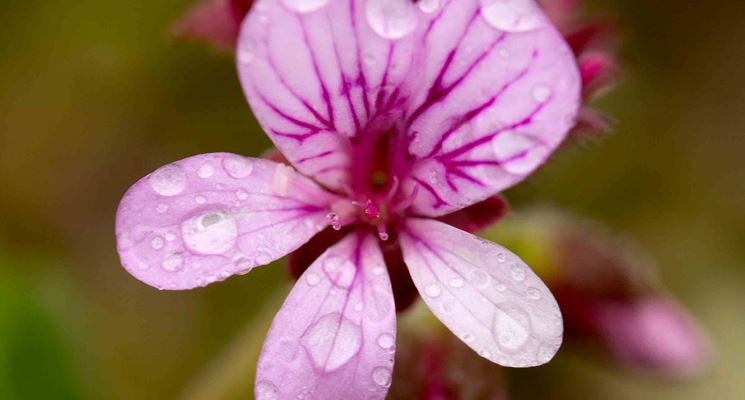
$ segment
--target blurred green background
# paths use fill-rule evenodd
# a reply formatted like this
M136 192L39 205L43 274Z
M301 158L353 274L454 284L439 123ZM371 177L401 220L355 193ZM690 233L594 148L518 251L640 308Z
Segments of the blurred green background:
M168 26L189 4L189 0L122 1L4 0L0 14L0 399L149 399L202 398L223 380L246 380L235 398L250 398L250 376L229 377L232 363L240 366L260 342L281 297L272 293L287 289L282 263L204 289L182 293L159 292L136 281L119 266L113 238L114 213L122 193L137 179L161 165L199 152L226 151L258 156L269 144L253 119L242 96L231 57L213 54L202 46L172 42L167 35ZM704 2L665 0L594 0L589 5L619 18L623 31L624 83L598 105L621 122L614 133L601 141L563 151L530 180L507 193L516 209L546 203L597 219L636 238L659 261L664 281L710 332L716 349L715 361L709 374L689 382L662 381L604 366L570 351L560 352L556 362L542 368L516 372L511 384L512 398L653 399L745 399L745 123L745 8L739 0Z

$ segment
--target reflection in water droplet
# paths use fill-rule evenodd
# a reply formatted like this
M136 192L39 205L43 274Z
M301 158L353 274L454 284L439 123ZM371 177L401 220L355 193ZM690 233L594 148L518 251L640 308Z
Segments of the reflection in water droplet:
M534 0L481 0L481 13L488 23L499 30L511 32L524 32L536 29L544 25L544 18L538 6Z
M329 0L282 0L285 6L293 11L300 13L307 13L318 10L328 4Z
M155 192L163 196L174 196L179 194L185 189L186 183L186 175L181 167L175 164L171 164L160 168L150 175L148 179L151 187Z
M163 269L169 272L175 272L179 270L183 267L183 257L180 253L175 253L170 255L162 261L161 265Z
M392 372L390 368L384 367L376 367L372 373L372 378L375 383L381 386L387 387L391 384L391 380Z
M441 289L438 285L434 284L430 284L432 285L428 285L425 289L425 293L430 297L435 298L441 295Z
M202 254L222 254L234 245L238 234L236 221L232 216L223 212L210 212L194 217L184 222L181 227L181 232L185 245L192 251Z
M349 361L359 351L362 341L362 334L359 326L338 313L331 313L320 318L306 333L301 339L301 343L306 349L317 366L328 372L338 369Z
M324 262L323 269L326 273L331 281L337 286L344 288L347 288L351 286L356 276L356 269L353 263L345 257L337 256L329 256Z
M366 14L368 23L375 33L386 39L394 40L402 38L413 32L417 24L417 19L414 8L410 0L376 0L367 2Z
M198 169L197 174L200 178L205 179L207 179L211 177L214 173L214 168L211 163L205 163Z
M277 400L279 397L279 390L275 385L268 381L261 381L256 384L255 392L256 400Z
M382 348L387 350L392 348L395 343L395 340L393 336L389 334L385 333L379 336L377 340L378 345Z
M529 340L531 329L530 318L526 311L518 306L511 303L500 303L497 308L494 320L493 333L498 344L507 351L513 352L520 349Z
M236 179L244 178L251 174L253 170L253 166L252 162L248 159L242 157L236 156L231 155L224 158L222 163L225 170L230 176Z

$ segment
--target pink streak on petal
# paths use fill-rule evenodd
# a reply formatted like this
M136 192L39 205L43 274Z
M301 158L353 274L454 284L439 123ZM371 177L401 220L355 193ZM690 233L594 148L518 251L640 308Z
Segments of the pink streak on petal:
M196 155L165 166L136 182L123 197L118 210L116 224L117 244L122 263L134 277L154 287L171 290L185 290L223 280L232 275L246 273L256 266L267 264L298 248L326 226L325 215L329 206L338 198L325 192L314 183L282 164L225 153Z
M572 52L557 31L547 23L526 32L507 32L494 28L482 15L479 1L450 1L422 38L423 58L418 63L424 67L407 114L407 133L414 137L408 150L415 159L412 175L402 185L409 189L418 183L423 189L414 205L414 210L422 215L441 216L484 199L521 181L541 165L558 146L572 126L580 101L580 79Z
M502 247L435 220L410 219L400 235L404 257L412 278L423 299L435 315L455 334L482 357L504 366L527 367L544 364L552 358L562 343L563 327L561 313L552 294L539 278L515 255Z
M315 398L356 399L364 392L366 399L384 399L389 387L394 360L396 328L393 295L381 252L374 236L354 232L329 249L300 278L275 318L264 345L257 369L255 393L258 397L267 390L279 399Z

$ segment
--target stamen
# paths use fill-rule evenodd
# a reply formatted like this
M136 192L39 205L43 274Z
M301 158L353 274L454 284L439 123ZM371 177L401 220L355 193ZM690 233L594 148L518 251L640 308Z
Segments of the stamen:
M385 224L380 222L377 226L378 235L382 241L387 241L389 238L389 234L387 233L387 229Z
M415 184L412 190L411 194L404 199L394 207L393 212L396 213L403 211L410 207L414 202L418 194L419 190L419 185Z
M381 214L380 211L379 207L370 199L369 198L366 202L365 209L364 208L365 215L371 219L375 219L379 218Z
M334 212L331 212L326 215L327 219L331 225L334 230L338 231L340 230L342 226L341 224L341 220L338 214Z
M388 203L391 203L397 192L398 191L400 182L397 176L394 176L392 179L391 187L390 187L386 196Z

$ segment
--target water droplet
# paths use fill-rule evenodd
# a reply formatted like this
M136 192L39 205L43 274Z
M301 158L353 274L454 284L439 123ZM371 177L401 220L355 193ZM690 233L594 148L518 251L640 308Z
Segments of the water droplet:
M500 48L498 51L499 56L503 59L508 59L510 55L509 51L505 48Z
M475 336L474 335L470 333L465 333L462 338L465 342L469 343L475 340Z
M331 212L326 215L326 218L334 230L340 230L342 226L341 223L340 218L338 214L334 212Z
M247 273L251 271L254 267L255 265L249 259L245 258L240 258L234 262L238 270L238 272L237 273L242 275Z
M243 201L247 199L248 199L249 195L246 191L242 190L238 190L236 193L236 197L240 200Z
M322 8L327 4L328 4L329 0L284 0L282 1L285 6L293 11L300 13L307 13L312 12L318 10Z
M543 85L538 85L533 88L532 93L533 98L539 102L543 102L547 100L551 96L552 92L551 88L547 86Z
M181 232L185 245L192 251L203 254L222 254L234 245L238 235L237 225L235 219L229 214L222 212L209 212L204 214L194 217L184 222L181 227Z
M426 295L433 298L439 297L441 294L441 289L438 285L434 284L433 284L426 286L425 291Z
M380 276L384 274L385 272L385 267L375 267L372 271L373 274L377 276Z
M185 189L186 183L186 175L181 167L175 164L171 164L162 167L150 175L148 179L151 187L155 192L163 196L174 196L180 194Z
M170 242L174 241L176 239L176 235L173 232L169 232L165 234L165 239Z
M246 177L252 173L253 169L253 164L249 159L237 156L226 156L223 160L222 164L224 169L230 176L236 179L241 179Z
M161 265L163 269L169 272L175 272L179 270L183 267L183 257L180 253L175 253L170 255L162 261Z
M498 283L495 288L500 292L505 292L507 290L507 286L501 283Z
M321 279L318 275L312 272L309 272L306 277L306 280L309 286L315 286L320 283Z
M500 263L504 263L506 261L506 257L504 253L498 253L496 257L498 262Z
M439 8L440 4L439 0L419 0L417 4L420 10L425 13L431 13L435 12Z
M161 236L155 236L151 241L151 247L155 250L159 250L163 248L164 247L164 243L163 238L159 237Z
M215 170L211 163L205 163L198 169L197 174L200 178L204 179L208 179L209 178L213 175Z
M481 0L481 13L488 23L499 30L511 32L524 32L536 29L544 25L544 18L538 6L534 0Z
M323 269L326 273L331 281L337 286L344 288L349 288L352 284L356 276L356 269L353 263L349 261L346 257L336 256L329 256L324 262Z
M156 211L161 214L162 214L168 211L169 206L167 204L163 203L159 203L156 207Z
M512 277L514 280L519 282L523 281L526 277L526 272L524 268L518 264L512 264L510 268L510 272Z
M392 373L391 369L386 367L377 367L373 369L372 376L373 381L377 384L384 387L388 387L391 383L391 379Z
M450 286L454 288L460 288L464 286L464 282L463 279L459 278L455 278L450 281Z
M268 381L261 381L256 384L255 392L256 400L277 400L279 397L279 389L275 385Z
M252 63L256 57L256 47L255 43L253 39L247 39L239 42L240 45L237 50L237 59L240 64L246 65Z
M200 204L204 204L208 201L207 200L204 196L200 195L198 196L196 196L195 201L196 203L202 205Z
M272 257L270 253L264 248L261 247L257 249L257 252L255 256L255 261L256 265L260 265L259 266L268 264L272 261Z
M453 309L453 304L450 302L446 301L445 303L444 301L441 307L444 312L448 313L452 313Z
M367 2L366 15L368 23L375 33L386 39L396 40L402 38L413 32L417 24L417 18L414 8L410 0L376 0Z
M360 349L362 341L362 335L360 327L339 313L332 313L319 318L301 339L301 343L308 351L314 363L327 372L335 370L347 363Z
M493 333L498 344L508 351L515 351L520 349L527 342L530 337L530 318L526 311L519 307L511 303L502 303L497 306L496 314L494 320Z
M393 336L389 334L385 333L379 336L377 340L378 345L383 349L387 350L392 349L395 343L395 340Z
M475 285L480 286L484 286L489 284L490 277L486 272L480 269L473 269L468 273L467 277L468 281Z
M533 300L537 300L541 299L542 295L542 293L540 289L533 287L528 288L528 289L526 293L528 298Z

